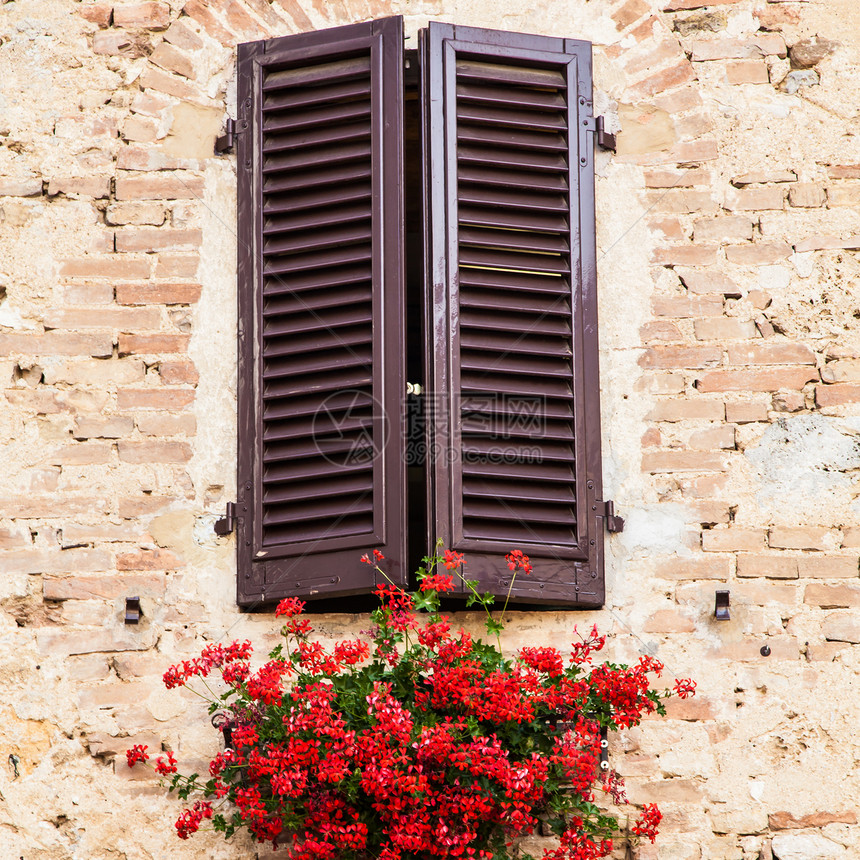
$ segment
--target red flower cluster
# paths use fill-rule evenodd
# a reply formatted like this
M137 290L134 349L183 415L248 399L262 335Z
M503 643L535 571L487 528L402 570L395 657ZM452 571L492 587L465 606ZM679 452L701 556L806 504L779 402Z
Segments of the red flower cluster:
M644 804L641 817L631 829L633 833L639 836L647 838L653 843L657 835L657 828L662 819L662 814L655 804Z
M286 617L285 641L256 672L249 669L250 645L208 646L198 660L184 662L164 674L168 688L219 669L229 690L218 699L231 732L231 746L211 761L208 782L179 775L172 752L155 765L184 799L194 790L234 809L227 815L209 801L194 803L176 822L177 834L185 840L207 820L227 837L245 826L257 841L288 845L290 860L336 860L365 854L384 860L448 858L504 860L515 837L534 833L540 817L562 834L559 847L545 854L545 860L597 860L610 852L617 822L594 806L596 788L618 802L625 802L623 783L615 771L600 773L601 729L635 725L646 713L663 712L662 696L650 689L646 675L663 669L658 660L645 656L633 667L602 664L587 672L585 667L605 642L593 628L588 638L572 645L570 662L554 647L523 647L513 660L464 631L452 632L450 619L439 613L439 595L454 588L454 576L438 569L454 570L478 602L486 603L460 572L465 559L448 551L419 573L420 591L414 596L391 584L377 587L380 607L373 614L372 642L347 639L328 649L310 639L311 625L301 615L303 603L292 598L281 602L275 615ZM653 841L661 814L647 805L632 832ZM528 557L515 550L506 557L510 569L531 571ZM129 765L148 759L145 746L128 750ZM677 694L692 695L694 682L677 681ZM416 604L430 611L425 624L418 622ZM500 629L487 608L488 631Z
M521 550L513 550L504 557L506 561L509 569L513 571L521 570L527 575L531 573L533 569L528 556L524 555Z
M676 695L681 699L685 699L691 696L695 695L696 686L696 682L691 679L676 679L673 689Z
M138 762L146 762L150 757L146 751L149 747L146 745L134 745L132 748L128 749L126 753L127 763L129 768L133 767Z

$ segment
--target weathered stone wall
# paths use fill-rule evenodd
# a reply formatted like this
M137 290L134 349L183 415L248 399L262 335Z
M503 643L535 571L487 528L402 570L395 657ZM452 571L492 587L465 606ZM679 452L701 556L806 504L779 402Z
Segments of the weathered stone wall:
M207 641L248 636L265 652L271 643L272 617L237 613L233 539L215 539L211 526L235 491L235 157L211 154L225 111L235 113L234 47L238 42L401 13L411 33L431 19L589 39L595 43L596 105L621 127L618 155L597 154L605 482L628 527L608 540L608 605L594 614L517 614L507 634L507 645L570 642L574 622L611 631L615 656L655 653L674 675L698 678L699 696L671 705L670 716L614 738L612 752L634 802L659 801L666 815L661 840L632 854L645 860L803 860L860 857L856 723L860 717L860 505L857 500L860 420L860 13L855 0L402 0L170 0L166 2L15 0L0 4L0 374L5 460L0 489L0 857L40 860L253 856L254 849L200 834L189 845L175 840L172 823L180 808L150 778L129 772L121 752L134 743L167 744L186 766L201 767L218 740L194 697L163 691L159 677L170 663L193 654ZM324 616L324 634L333 637L361 629L361 617ZM714 591L731 590L732 620L713 620ZM128 595L142 597L142 624L122 623Z

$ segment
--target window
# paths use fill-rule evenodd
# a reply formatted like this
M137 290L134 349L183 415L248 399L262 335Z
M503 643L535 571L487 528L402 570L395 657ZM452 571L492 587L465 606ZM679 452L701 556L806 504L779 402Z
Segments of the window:
M597 606L603 602L603 528L597 362L590 43L432 23L420 33L417 51L405 51L401 18L392 18L239 46L239 396L238 601L247 607L293 595L314 598L354 596L375 588L374 571L358 559L373 548L383 551L391 578L405 584L414 561L438 540L468 556L467 572L485 591L505 595L511 582L502 555L516 547L532 557L533 574L518 578L511 598L527 604Z

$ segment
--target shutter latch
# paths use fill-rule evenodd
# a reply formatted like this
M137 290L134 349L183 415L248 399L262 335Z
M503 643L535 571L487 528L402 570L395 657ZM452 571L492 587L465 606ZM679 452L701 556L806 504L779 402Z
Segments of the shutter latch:
M604 519L606 530L611 533L618 533L623 531L625 520L621 517L615 515L614 502L610 501L598 502L598 505L602 506L603 511L602 515Z
M615 152L617 143L615 134L606 131L605 126L605 119L602 115L595 117L585 117L582 122L587 131L595 132L597 145L604 149L607 149Z
M248 126L247 120L242 120L238 121L228 117L225 122L225 133L217 138L215 142L215 149L216 153L224 153L229 151L235 146L236 138L246 130Z
M216 521L214 528L216 534L220 536L225 536L231 534L235 527L235 503L231 502L227 502L226 507L226 516Z

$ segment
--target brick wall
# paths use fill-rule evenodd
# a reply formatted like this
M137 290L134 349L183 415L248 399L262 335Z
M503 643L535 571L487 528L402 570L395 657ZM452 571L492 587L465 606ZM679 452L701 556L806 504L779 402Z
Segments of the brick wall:
M163 669L214 639L248 637L267 651L273 618L235 611L233 539L216 539L211 526L234 492L235 410L235 157L212 155L225 113L235 113L234 48L242 41L402 13L411 34L429 18L590 39L595 43L596 104L620 130L618 154L597 154L605 480L628 527L607 541L609 602L600 613L515 615L506 644L568 643L574 623L610 630L616 657L657 654L673 674L697 677L700 696L671 706L669 717L612 738L612 755L635 803L657 800L666 814L661 840L632 853L643 860L807 860L858 857L854 723L858 720L860 510L856 497L860 388L860 138L856 94L860 86L860 15L853 0L593 0L588 3L343 0L174 0L167 2L17 0L0 5L0 356L7 463L0 481L0 795L0 821L11 858L247 857L253 849L202 836L189 847L171 835L178 808L148 777L127 771L121 753L133 743L168 744L191 767L212 752L216 738L195 701L160 686ZM361 617L328 616L323 627L331 638L361 630ZM731 590L731 621L713 620L715 590ZM125 598L142 600L142 623L124 625Z

